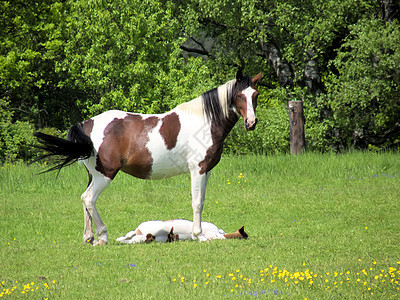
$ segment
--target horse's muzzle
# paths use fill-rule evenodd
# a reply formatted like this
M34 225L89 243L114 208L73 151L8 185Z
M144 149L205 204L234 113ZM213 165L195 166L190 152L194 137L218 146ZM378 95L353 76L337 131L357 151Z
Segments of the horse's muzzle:
M248 119L245 120L245 127L247 131L251 131L255 130L256 125L258 121L258 120L256 117L254 121L248 121Z

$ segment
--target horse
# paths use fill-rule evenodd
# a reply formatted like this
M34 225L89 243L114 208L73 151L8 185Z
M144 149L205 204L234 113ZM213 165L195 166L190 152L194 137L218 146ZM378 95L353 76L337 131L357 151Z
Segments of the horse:
M241 116L246 130L250 131L255 129L257 121L255 114L258 94L257 85L262 75L261 72L252 79L238 71L236 78L199 96L191 101L180 104L170 111L162 114L142 114L113 110L107 111L75 125L69 129L67 140L39 132L34 133L38 141L38 148L45 151L37 160L53 156L55 160L54 165L44 172L58 170L77 161L84 162L89 178L86 190L81 196L84 214L84 227L83 240L94 245L103 245L108 243L107 229L96 208L96 203L99 196L120 171L141 179L160 179L190 172L193 217L192 236L201 241L207 240L202 233L201 219L207 183L212 169L219 163L222 153L224 140ZM93 232L92 221L95 225L96 240Z
M176 220L162 221L156 220L143 222L134 230L129 232L124 236L119 237L116 241L128 244L139 243L148 243L153 241L160 242L171 242L179 240L193 240L193 235L191 234L193 223L192 221L181 219L174 219ZM241 227L233 233L227 233L223 230L218 228L215 224L207 222L201 222L202 232L208 241L215 239L247 239L248 235L244 230L244 226Z

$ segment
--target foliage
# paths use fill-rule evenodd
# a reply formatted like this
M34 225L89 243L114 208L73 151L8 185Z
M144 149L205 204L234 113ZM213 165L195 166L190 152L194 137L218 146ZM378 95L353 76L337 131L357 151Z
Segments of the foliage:
M38 127L51 126L64 127L79 117L76 112L75 99L76 92L70 87L60 87L59 83L65 74L56 73L55 66L62 58L65 41L62 30L64 4L59 1L23 1L18 0L10 2L1 0L0 9L2 16L0 36L0 98L7 100L10 108L14 111L13 120L17 120L31 122Z
M239 66L252 76L263 70L262 86L271 91L261 93L259 112L259 131L246 134L236 128L227 146L234 152L274 153L287 151L286 102L291 99L304 100L308 149L324 152L352 147L361 148L397 148L400 138L400 126L397 118L399 111L399 21L399 4L391 7L392 15L385 14L387 1L359 0L333 1L268 0L256 1L198 0L180 1L164 0L126 1L72 0L26 1L0 1L0 92L1 110L10 112L4 123L28 122L35 130L50 126L65 132L70 125L109 109L118 109L146 113L163 112L233 78ZM22 129L20 123L14 127ZM5 159L3 150L1 161Z
M340 49L337 57L333 62L339 73L329 84L330 92L326 97L327 104L330 108L339 135L345 144L352 144L365 147L369 144L387 146L399 144L399 138L400 124L398 120L400 113L400 104L399 100L400 90L400 74L399 70L400 60L400 27L398 22L384 23L379 20L361 20L351 28L350 35Z
M14 162L18 159L29 160L32 155L32 149L31 145L34 144L33 129L32 125L29 122L17 121L14 123L8 123L0 124L1 127L0 132L0 156L2 159L0 162Z
M146 112L158 110L153 99L163 100L163 76L168 69L169 56L178 47L179 39L174 39L176 21L172 20L169 4L158 1L90 1L69 1L70 9L66 22L66 31L68 42L64 47L65 58L62 62L60 68L71 75L64 84L75 86L79 89L86 91L85 96L78 100L79 106L86 116L97 114L105 110L115 108L140 112Z
M305 121L305 134L306 148L310 151L314 151L322 153L328 152L335 151L334 147L337 143L337 138L334 136L332 136L332 131L334 130L335 124L333 120L326 118L321 118L321 112L319 108L313 105L312 101L305 101L303 109L304 109Z
M18 159L23 159L28 160L31 156L32 151L31 146L33 143L33 128L29 122L19 121L12 123L11 121L12 117L12 113L7 108L8 104L5 100L0 98L0 163L5 162L12 162Z
M195 41L204 36L215 41L205 48L207 40L203 38L204 44L198 50L206 51L207 56L220 66L231 64L245 66L251 72L261 67L265 72L264 80L269 81L284 102L293 98L305 101L307 146L312 150L325 151L352 146L367 148L370 144L394 147L399 139L400 129L396 116L399 108L398 91L398 49L399 24L396 20L385 24L377 13L379 8L376 1L365 0L353 1L299 1L295 0L281 1L209 1L190 1L183 22L185 30ZM347 105L359 109L349 109L342 107ZM372 65L379 63L379 71ZM371 54L375 57L375 62L371 61ZM374 99L380 98L378 106ZM299 98L299 89L304 89ZM275 138L281 141L281 135ZM358 92L352 93L353 87ZM392 111L386 108L393 106ZM349 119L353 124L347 124Z

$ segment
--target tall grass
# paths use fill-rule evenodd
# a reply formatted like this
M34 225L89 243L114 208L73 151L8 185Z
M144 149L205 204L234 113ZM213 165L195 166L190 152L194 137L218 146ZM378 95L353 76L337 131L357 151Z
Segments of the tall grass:
M355 153L322 155L310 153L298 156L226 156L214 170L208 185L203 219L215 223L226 231L233 231L243 224L251 237L247 240L230 240L206 242L180 242L169 244L120 245L114 239L133 229L141 222L154 219L191 218L190 176L186 175L159 181L142 181L121 173L102 194L98 202L98 209L109 230L110 243L103 247L92 247L82 242L83 218L80 196L87 184L87 174L82 166L76 165L62 170L57 179L55 172L38 175L43 166L7 165L0 169L0 297L73 298L105 299L110 298L139 299L145 298L182 299L198 298L207 299L238 297L278 297L292 299L351 298L398 298L400 285L400 233L398 229L400 220L400 155L396 153Z

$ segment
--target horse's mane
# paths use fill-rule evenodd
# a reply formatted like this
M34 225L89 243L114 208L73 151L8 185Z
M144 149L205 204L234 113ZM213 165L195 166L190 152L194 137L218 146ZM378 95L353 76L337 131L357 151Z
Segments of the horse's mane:
M233 104L233 97L236 92L243 90L252 84L250 77L244 77L239 80L235 79L228 82L216 88L210 90L202 94L201 96L190 101L177 106L177 109L185 111L189 113L200 114L206 117L210 122L214 122L221 123L224 119L228 117L229 111Z

